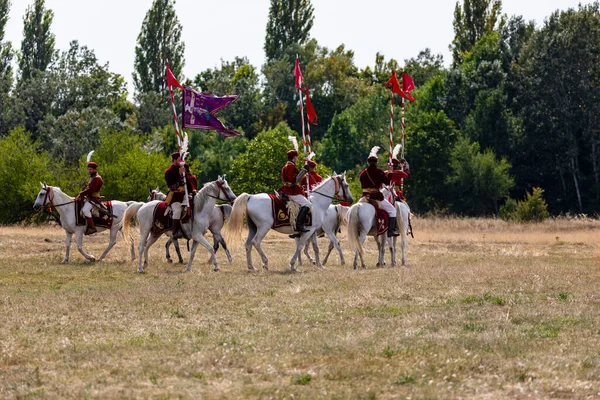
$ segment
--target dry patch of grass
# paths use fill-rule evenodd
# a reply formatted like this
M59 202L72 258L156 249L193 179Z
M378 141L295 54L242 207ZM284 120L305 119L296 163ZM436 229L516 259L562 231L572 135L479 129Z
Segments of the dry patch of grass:
M368 270L353 272L351 266L342 266L334 253L325 272L306 265L293 274L285 271L293 250L291 239L270 233L264 246L270 259L271 273L247 274L243 251L235 249L233 266L219 253L222 272L212 273L204 249L198 249L193 273L182 273L184 267L164 263L164 238L151 249L152 260L145 275L136 274L125 243L120 241L103 264L85 263L73 244L70 263L63 266L64 234L59 228L0 228L0 398L287 398L379 398L538 397L600 398L600 266L597 248L599 223L592 221L552 221L539 225L516 225L494 220L442 220L415 219L415 237L407 246L408 268L374 269L377 248L372 240L367 243ZM85 240L85 247L97 256L107 242L106 233ZM347 260L352 260L342 235Z

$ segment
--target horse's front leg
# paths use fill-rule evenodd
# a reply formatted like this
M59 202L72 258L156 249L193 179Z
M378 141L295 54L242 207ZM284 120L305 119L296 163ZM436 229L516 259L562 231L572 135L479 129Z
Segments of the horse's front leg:
M65 248L65 255L63 261L63 263L65 263L69 261L70 253L70 248L72 240L72 237L73 233L65 231L66 235Z
M323 262L323 264L325 264L330 254L334 247L336 248L338 252L340 257L341 265L345 265L345 260L342 251L341 246L335 235L335 231L333 232L326 232L327 235L330 241L327 254Z
M96 258L92 255L87 254L83 249L83 238L84 234L83 229L85 229L85 227L82 228L77 230L76 234L75 232L78 251L88 260L94 262L96 261Z
M206 239L203 235L199 234L198 235L194 235L194 239L188 262L187 269L188 272L192 272L191 271L192 264L198 244L202 244L209 252L211 255L211 259L213 263L214 267L214 271L218 271L220 270L213 247L211 245Z
M378 258L378 266L384 267L385 265L385 260L384 258L387 239L387 234L384 234L377 240L378 244L379 255Z
M117 236L119 229L118 230L116 226L113 226L110 231L109 243L107 247L101 255L98 260L98 261L102 261L106 256L108 253L114 246L116 244Z

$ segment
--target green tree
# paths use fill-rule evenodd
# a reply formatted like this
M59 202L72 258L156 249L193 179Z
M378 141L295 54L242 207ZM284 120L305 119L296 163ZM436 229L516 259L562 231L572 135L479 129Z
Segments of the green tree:
M147 93L153 91L163 96L167 97L167 87L165 75L165 62L168 61L172 71L177 78L183 80L182 71L184 63L184 54L185 44L181 41L182 28L174 8L175 0L154 0L144 19L135 50L135 56L133 78L135 88L137 93Z
M10 105L9 95L13 80L12 68L11 64L13 55L12 47L10 42L3 42L5 34L5 28L8 20L10 8L10 0L0 0L0 137L8 133L9 128L7 119L8 109Z
M413 79L416 87L421 86L430 79L440 74L444 71L443 60L443 56L440 54L433 55L428 47L418 54L417 58L412 58L405 61L404 69Z
M19 66L21 73L21 80L26 80L31 78L36 71L44 72L53 60L55 53L55 37L50 30L53 19L53 11L45 8L45 0L35 0L34 4L28 7L23 19L24 24L23 37L21 44L21 53L19 59Z
M508 197L509 190L514 186L514 181L509 174L510 165L505 158L498 160L492 150L481 152L478 142L471 143L467 138L460 138L453 149L450 167L450 173L447 179L450 191L453 197L453 209L460 213L466 213L475 215L486 214L491 212L498 213L498 201Z
M25 218L33 213L33 204L36 197L41 188L39 183L47 181L51 185L55 186L60 184L53 177L61 175L61 163L52 161L46 152L42 150L39 143L32 141L31 136L21 128L12 131L6 136L0 140L0 187L10 189L3 192L0 210L0 223L15 223Z
M145 93L141 93L136 96L138 104L136 112L137 122L137 126L140 131L146 133L150 133L156 128L161 128L173 123L173 114L172 109L169 104L170 100L168 100L163 96L153 91Z
M267 61L271 61L280 57L290 45L296 44L302 46L308 42L314 19L313 12L314 10L310 0L271 0L270 4L269 17L266 29L266 35L264 48Z
M255 139L249 142L246 147L246 151L240 154L237 158L233 160L231 168L232 172L231 186L235 193L239 193L246 192L251 194L264 192L269 193L282 186L280 171L286 160L286 152L292 147L287 137L297 135L284 123L280 123L277 127L260 132Z
M456 3L453 22L455 37L450 48L453 54L453 62L455 66L461 64L463 60L463 54L467 52L485 35L501 28L504 24L504 20L501 16L502 0L463 0L463 5L461 6L459 1Z

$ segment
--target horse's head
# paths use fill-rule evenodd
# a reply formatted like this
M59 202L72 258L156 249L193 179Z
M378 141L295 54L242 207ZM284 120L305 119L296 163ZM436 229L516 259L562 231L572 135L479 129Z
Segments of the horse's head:
M342 174L338 175L336 175L336 178L339 179L340 183L340 187L338 191L337 195L340 201L352 203L354 202L353 197L350 191L349 186L346 180L346 174L345 170Z
M45 205L50 201L51 201L50 196L51 188L44 183L41 183L41 189L37 196L33 206L36 211L38 211Z
M215 183L218 188L219 188L218 199L231 203L232 203L236 200L236 196L229 186L224 176L219 176Z
M160 189L158 186L154 189L150 189L150 193L147 199L147 203L148 202L155 200L163 200L167 197L160 191Z

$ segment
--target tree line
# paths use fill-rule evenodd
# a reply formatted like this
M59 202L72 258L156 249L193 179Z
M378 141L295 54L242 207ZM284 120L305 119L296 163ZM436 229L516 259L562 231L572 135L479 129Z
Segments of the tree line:
M503 14L501 0L463 0L456 3L453 24L455 37L448 40L453 59L447 68L442 57L427 49L402 62L378 53L372 65L361 69L354 64L354 52L342 44L329 50L310 35L315 13L310 0L271 0L264 44L265 60L261 66L252 66L244 55L184 78L185 48L173 0L155 0L145 16L135 47L133 102L129 100L125 79L97 59L93 50L73 40L67 49L56 49L52 29L53 13L42 0L34 0L23 17L23 39L19 48L3 39L11 5L10 0L0 0L0 186L5 190L0 200L0 222L12 223L31 216L31 207L41 179L75 195L87 181L84 165L85 154L94 148L105 181L104 196L124 200L145 200L149 187L162 186L170 152L177 148L164 71L166 59L175 75L195 89L219 95L239 93L241 98L219 114L228 126L244 133L244 137L224 138L213 132L190 132L190 162L201 183L226 173L234 192L271 191L280 185L279 171L285 160L288 135L300 135L299 98L294 86L293 66L297 54L320 122L312 131L313 146L322 173L347 170L350 179L357 176L372 145L387 149L390 93L384 86L393 71L405 71L414 78L416 102L406 105L406 153L412 174L405 184L408 201L414 212L454 213L468 215L493 215L509 199L523 199L537 187L543 189L551 213L595 213L600 199L600 110L600 6L598 2L551 14L542 24ZM356 178L351 185L355 196L361 191ZM388 154L381 154L382 166Z

